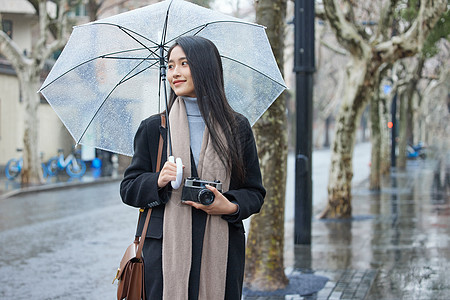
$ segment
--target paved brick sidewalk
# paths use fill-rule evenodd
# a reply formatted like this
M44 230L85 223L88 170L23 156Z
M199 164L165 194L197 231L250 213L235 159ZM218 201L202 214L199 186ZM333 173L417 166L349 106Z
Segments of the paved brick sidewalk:
M326 299L334 300L335 299L365 299L374 281L377 271L375 270L343 270L341 271L316 271L315 274L324 276L330 278L325 287L315 295L306 297L303 298L309 300L315 299L319 300Z
M324 286L320 290L309 295L303 295L296 293L290 293L289 291L279 292L281 295L267 296L262 294L259 296L244 296L243 300L327 300L335 300L340 299L344 300L355 299L365 299L373 283L377 273L377 270L338 270L334 271L330 270L318 270L313 272L303 272L299 269L295 269L287 276L290 278L302 275L306 278L309 276L314 277L324 277L329 279Z

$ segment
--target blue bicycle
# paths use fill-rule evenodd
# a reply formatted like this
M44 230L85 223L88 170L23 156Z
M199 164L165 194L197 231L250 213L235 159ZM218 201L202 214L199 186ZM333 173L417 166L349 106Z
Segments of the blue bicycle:
M80 178L85 174L86 170L86 166L85 162L80 159L76 157L73 150L65 159L63 149L58 149L58 155L49 159L48 164L48 173L50 176L54 176L60 171L65 170L67 174L71 177L76 178Z
M19 173L20 174L23 167L23 157L18 158L20 159L16 159L14 158L9 160L5 168L5 173L6 177L10 180L13 180L18 177ZM43 173L43 178L47 178L48 174L48 170L46 164L42 162L41 165ZM19 148L18 147L17 152L21 152L23 150ZM42 157L42 152L41 154L41 159Z

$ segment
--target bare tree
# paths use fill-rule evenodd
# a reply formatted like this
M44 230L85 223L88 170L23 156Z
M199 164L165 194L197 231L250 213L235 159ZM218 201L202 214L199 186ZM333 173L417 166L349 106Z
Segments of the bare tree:
M372 33L355 19L355 13L354 9L360 2L345 0L324 0L325 14L339 42L350 54L351 58L346 68L345 79L345 88L339 114L336 119L335 139L332 149L331 165L328 186L328 204L320 217L339 218L350 217L352 209L351 202L351 183L353 175L352 159L357 125L364 108L377 90L380 76L380 67L387 62L392 62L401 58L416 55L421 49L425 40L441 14L446 10L447 1L441 0L428 0L420 1L419 12L416 18L398 34L392 34L392 27L394 12L406 3L402 0L391 0L378 3L382 7L378 15L378 25L377 31ZM372 9L366 9L368 14ZM376 13L370 17L377 17Z
M0 53L9 61L16 72L19 80L21 93L25 104L25 126L23 138L24 145L23 154L23 162L22 183L26 184L30 183L34 184L42 182L42 171L40 167L40 158L38 150L38 127L39 122L37 112L40 101L40 97L37 93L40 86L40 76L47 59L57 50L63 47L67 41L65 36L67 23L66 13L68 8L67 0L62 0L54 2L57 7L57 14L56 18L52 18L48 15L46 6L48 1L44 0L30 0L29 2L37 9L36 13L39 18L39 37L29 53L24 53L16 43L6 34L0 30Z
M283 93L254 126L255 133L263 177L263 183L267 190L267 194L264 205L260 214L253 216L247 242L245 280L247 287L258 290L273 290L284 288L288 282L284 272L284 213L286 185L287 145L287 129L285 97ZM286 5L286 0L259 0L256 5L256 22L267 27L267 34L279 67L283 70L284 33L285 29Z

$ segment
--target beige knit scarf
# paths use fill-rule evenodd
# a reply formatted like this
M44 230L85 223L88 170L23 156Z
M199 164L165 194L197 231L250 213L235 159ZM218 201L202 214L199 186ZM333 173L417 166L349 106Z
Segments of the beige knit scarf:
M192 207L181 203L182 186L178 189L173 191L169 201L165 206L162 253L163 283L163 300L188 300L188 287L192 253ZM200 276L199 300L224 299L225 294L226 272L228 256L228 223L219 216L208 215L206 223L203 245ZM179 96L172 106L169 117L173 149L173 156L181 158L185 167L183 173L183 184L187 177L191 176L190 142L189 127L184 101ZM230 175L226 170L212 145L208 129L205 128L198 166L198 174L201 179L213 181L217 179L222 182L223 193L229 189Z

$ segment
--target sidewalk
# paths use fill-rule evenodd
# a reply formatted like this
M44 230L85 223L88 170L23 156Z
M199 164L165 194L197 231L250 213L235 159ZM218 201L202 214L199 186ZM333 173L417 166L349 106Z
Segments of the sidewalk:
M298 278L316 285L316 290L312 293L309 286L289 286L284 290L271 293L248 293L245 300L353 299L450 299L450 280L448 273L450 266L450 234L449 219L450 211L448 174L445 183L435 171L440 167L436 161L408 161L407 171L393 171L390 176L383 179L381 192L369 192L367 180L353 187L353 218L349 220L313 220L312 237L312 246L293 245L293 224L286 226L285 253L286 273L292 282L297 282Z
M63 172L55 176L46 178L43 184L39 185L33 185L25 187L21 187L20 178L16 178L15 180L9 180L5 175L3 170L0 174L0 199L7 198L17 195L22 194L49 190L69 188L72 187L89 185L94 184L99 184L112 181L117 181L123 178L123 174L113 174L109 176L104 176L94 169L88 168L85 174L80 178L71 178Z

